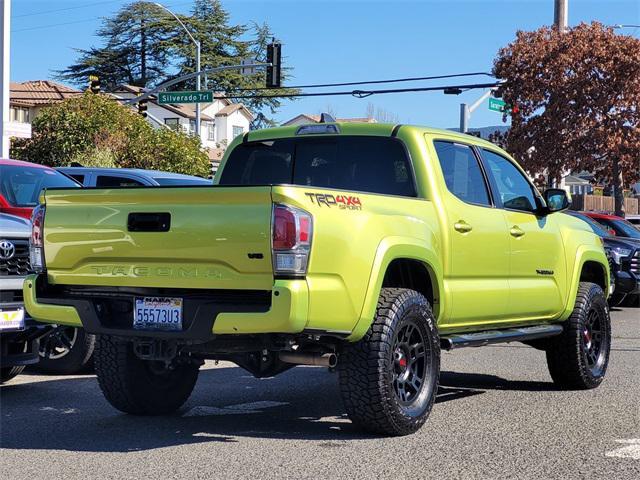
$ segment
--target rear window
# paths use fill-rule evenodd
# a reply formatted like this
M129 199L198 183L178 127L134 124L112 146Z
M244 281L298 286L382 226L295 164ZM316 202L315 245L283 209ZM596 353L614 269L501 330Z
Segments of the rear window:
M409 159L405 150L398 140L386 137L342 136L336 137L286 139L240 144L231 153L225 165L219 181L219 185L262 185L285 184L348 190L383 194L415 197L416 193Z
M43 189L60 187L69 188L80 187L77 183L64 175L54 170L47 169L13 165L0 165L0 192L5 199L14 207L31 207L37 205L40 193Z

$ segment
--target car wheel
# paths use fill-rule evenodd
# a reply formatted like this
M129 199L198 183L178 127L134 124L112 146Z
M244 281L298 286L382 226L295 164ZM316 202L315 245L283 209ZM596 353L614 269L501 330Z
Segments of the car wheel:
M180 408L189 397L195 385L199 371L199 365L188 363L167 365L163 362L143 360L137 357L133 350L132 342L100 334L97 339L95 354L95 368L99 385L106 399L117 409L126 413L141 415L158 415L170 413Z
M608 365L611 342L611 329L609 311L602 288L594 283L580 282L574 309L569 319L565 322L563 334L551 338L546 353L550 374L555 384L562 388L573 389L589 389L597 387L604 378Z
M431 308L424 296L413 290L397 288L383 288L378 301L376 316L369 330L361 340L345 347L339 358L338 366L342 400L350 418L356 426L371 432L388 435L405 435L417 431L425 422L431 410L437 393L440 365L440 343Z
M93 363L92 357L95 345L95 336L87 333L83 328L60 326L55 328L52 332L40 340L39 352L40 358L39 363L35 365L36 369L44 373L61 375L83 373L91 370Z
M12 367L8 367L0 368L0 383L4 383L12 379L18 375L24 370L25 366L14 366Z

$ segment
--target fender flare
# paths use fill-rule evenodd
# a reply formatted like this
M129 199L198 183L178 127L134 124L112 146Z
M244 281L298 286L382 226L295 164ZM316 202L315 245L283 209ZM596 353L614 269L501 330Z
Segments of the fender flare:
M567 304L559 319L562 321L567 320L573 311L577 295L582 270L586 262L592 261L601 265L605 274L605 297L609 296L609 286L611 282L608 260L603 250L590 245L580 245L576 252L576 260L574 264L574 268L571 279L570 288L567 298Z
M354 342L362 338L370 327L374 317L378 299L386 271L389 265L393 260L400 259L416 260L423 264L430 275L434 294L434 313L437 319L442 311L442 298L444 290L443 283L443 266L437 251L423 240L411 237L393 236L383 238L377 248L361 312L357 322L347 340Z

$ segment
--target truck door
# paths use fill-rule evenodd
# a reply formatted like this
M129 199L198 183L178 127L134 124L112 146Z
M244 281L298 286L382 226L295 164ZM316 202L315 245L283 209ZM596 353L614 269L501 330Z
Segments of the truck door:
M444 229L448 237L445 267L445 287L449 293L450 310L445 324L458 327L467 326L505 318L507 313L509 261L509 236L503 211L494 207L486 178L476 154L469 145L439 140L434 143L447 189L442 195L446 214L446 225Z
M566 269L561 235L552 215L544 216L536 214L541 201L537 191L523 173L508 159L491 151L482 149L481 153L489 176L496 201L504 209L509 233L511 250L509 282L510 290L508 309L512 318L546 318L556 316L562 309L561 286L566 280Z

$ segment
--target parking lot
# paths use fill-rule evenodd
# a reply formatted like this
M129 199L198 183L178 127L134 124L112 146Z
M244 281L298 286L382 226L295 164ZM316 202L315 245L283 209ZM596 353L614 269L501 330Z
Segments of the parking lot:
M355 431L344 414L337 386L337 375L316 367L298 367L276 378L257 380L231 364L209 362L202 371L194 393L179 414L157 418L128 416L115 411L104 399L93 375L64 377L23 374L1 388L2 477L12 480L42 478L167 478L172 476L190 478L372 478L377 476L459 478L638 478L640 474L640 322L637 309L615 309L612 314L614 340L608 376L600 389L583 392L556 391L548 375L543 353L516 343L476 349L464 349L443 355L441 383L437 403L426 426L415 435L399 438L378 438Z

